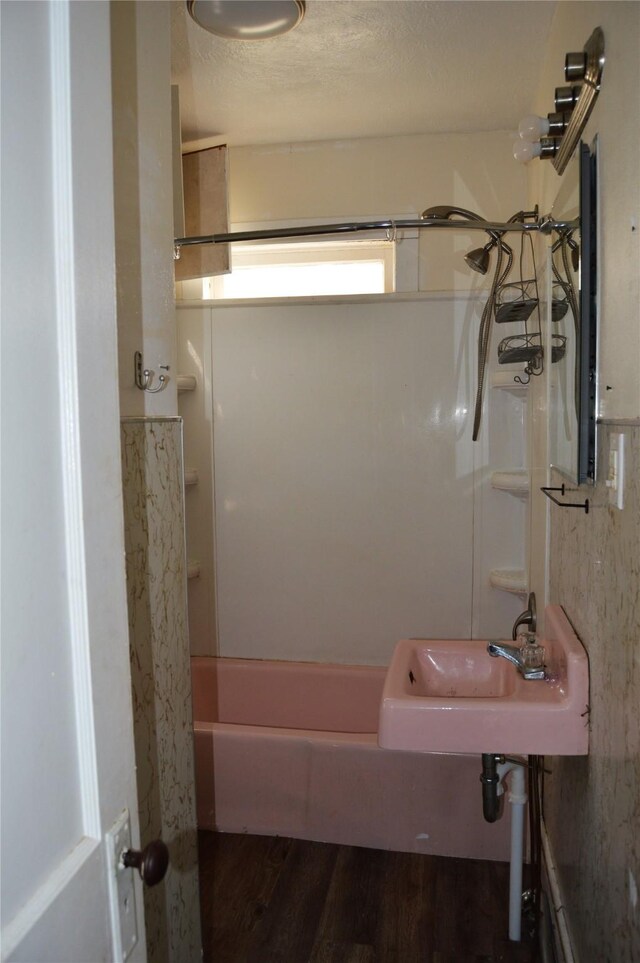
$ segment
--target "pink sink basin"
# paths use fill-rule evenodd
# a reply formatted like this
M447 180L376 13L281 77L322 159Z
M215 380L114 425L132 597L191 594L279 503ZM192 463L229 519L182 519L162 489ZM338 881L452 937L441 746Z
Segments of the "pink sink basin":
M532 754L545 755L582 755L588 753L588 662L587 655L560 606L548 606L545 615L546 679L530 681L523 678L515 666L502 657L492 658L486 650L487 640L403 640L397 643L386 677L380 709L378 742L384 748L410 750L419 752Z

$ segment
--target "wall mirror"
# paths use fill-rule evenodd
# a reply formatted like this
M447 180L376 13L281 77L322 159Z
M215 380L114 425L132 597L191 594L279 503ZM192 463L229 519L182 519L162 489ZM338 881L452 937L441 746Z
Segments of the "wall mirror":
M596 147L595 141L592 147L582 144L565 173L552 210L553 219L579 222L579 226L571 231L554 232L550 258L552 290L548 342L553 363L551 367L549 419L551 464L573 483L593 482L595 478L596 454L596 363L597 329L596 304L597 278L596 220L597 216Z

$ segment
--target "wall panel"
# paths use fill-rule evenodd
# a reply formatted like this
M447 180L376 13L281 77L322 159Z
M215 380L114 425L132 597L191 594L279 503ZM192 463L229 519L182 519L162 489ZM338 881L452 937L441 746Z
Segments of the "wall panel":
M610 960L627 963L640 959L640 915L638 911L638 890L640 886L640 793L640 726L638 715L640 695L640 426L598 425L599 458L597 487L581 486L578 499L590 498L590 513L551 507L550 602L562 604L589 655L591 683L589 724L591 732L589 757L553 759L546 787L545 817L564 890L576 952L581 960ZM625 438L625 503L622 512L610 506L605 483L611 435L621 431ZM559 485L562 478L552 471L552 484Z
M487 508L491 478L485 461L495 446L470 441L475 383L475 346L480 302L443 296L426 298L371 298L366 301L220 305L211 309L218 644L221 655L385 664L396 640L403 636L458 637L507 633L521 601L488 587L488 572L497 563L515 568L522 563L524 530L508 495L499 511L513 519L506 533L493 524L495 512ZM180 311L180 342L205 344L201 309ZM476 540L496 555L474 571L474 544ZM510 467L521 457L522 438L509 456L509 439L499 449ZM501 401L487 393L485 424ZM472 619L475 579L478 611Z
M144 887L148 958L151 963L194 963L201 958L190 670L186 607L183 495L182 426L180 418L124 419L121 428L126 556L136 761L142 847L159 836L169 845L170 865L164 881L155 888Z

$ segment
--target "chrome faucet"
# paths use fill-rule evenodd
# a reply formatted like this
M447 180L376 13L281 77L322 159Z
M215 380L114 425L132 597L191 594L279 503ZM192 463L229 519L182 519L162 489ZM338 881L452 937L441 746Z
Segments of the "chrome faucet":
M525 680L537 680L545 678L545 671L544 667L529 667L524 664L520 647L514 646L508 644L495 641L490 641L487 646L487 651L493 658L502 657L514 664Z
M536 600L535 595L532 591L528 597L528 608L518 616L513 626L512 633L512 639L515 641L517 637L517 631L520 625L527 624L530 632L536 633Z

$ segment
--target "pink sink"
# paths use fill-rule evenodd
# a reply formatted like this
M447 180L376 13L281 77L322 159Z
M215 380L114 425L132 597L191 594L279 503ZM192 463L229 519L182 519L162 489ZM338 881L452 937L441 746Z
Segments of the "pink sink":
M487 640L404 640L397 643L386 677L380 709L378 743L384 748L429 752L464 753L498 753L552 755L582 755L588 753L588 695L589 679L587 655L560 606L548 606L545 615L546 679L532 681L524 680L515 666L502 657L494 658L487 653Z

